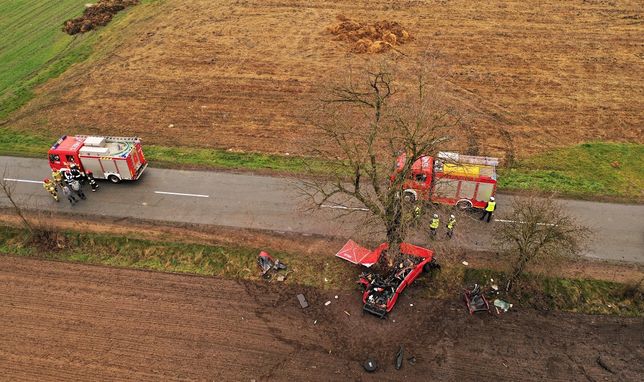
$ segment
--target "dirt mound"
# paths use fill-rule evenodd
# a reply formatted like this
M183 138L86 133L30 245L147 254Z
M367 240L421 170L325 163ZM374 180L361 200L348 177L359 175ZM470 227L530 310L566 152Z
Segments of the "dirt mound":
M71 35L79 33L84 33L94 29L99 26L103 26L109 23L115 14L129 6L135 5L139 3L139 0L100 0L94 4L87 4L82 16L68 20L64 24L63 31Z
M337 36L337 40L348 42L352 44L351 51L357 53L379 53L387 51L398 45L404 44L412 39L411 35L398 22L385 20L374 22L376 23L361 23L354 20L350 19L343 15L338 15L337 18L339 22L327 28L333 35Z

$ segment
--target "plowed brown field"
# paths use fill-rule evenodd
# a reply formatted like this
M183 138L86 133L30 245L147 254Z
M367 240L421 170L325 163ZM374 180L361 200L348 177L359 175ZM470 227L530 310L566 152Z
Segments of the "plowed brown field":
M333 297L335 293L285 285L244 283L227 280L69 264L0 256L0 379L13 381L126 380L212 380L223 381L278 380L282 381L411 380L459 381L464 380L561 381L638 380L644 372L642 317L631 319L558 313L545 314L517 307L501 318L490 315L469 316L459 301L445 302L416 299L413 287L400 300L388 321L361 315L357 292ZM399 345L405 345L407 357L416 356L416 365L406 362L399 372L393 368L393 356ZM372 376L363 372L358 363L368 356L376 357L382 368ZM305 310L300 309L294 295L303 291L312 306ZM597 363L598 356L610 372Z
M457 144L471 152L499 154L513 145L518 153L536 152L544 148L600 139L642 142L644 101L642 1L621 0L469 1L399 1L257 0L251 1L169 0L132 8L125 21L95 49L103 56L78 66L40 90L42 95L20 112L13 125L30 131L44 129L61 133L137 134L150 143L284 153L305 153L311 128L305 118L327 84L341 78L347 67L361 68L368 60L397 59L403 68L427 53L426 64L433 69L435 90L462 115L464 129ZM396 51L379 54L353 54L347 42L337 41L327 29L340 14L362 23L384 20L399 22L414 38Z

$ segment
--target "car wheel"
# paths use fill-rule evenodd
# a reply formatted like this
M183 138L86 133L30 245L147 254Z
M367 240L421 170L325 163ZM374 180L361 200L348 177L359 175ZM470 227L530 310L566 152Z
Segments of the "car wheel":
M121 180L118 176L114 175L110 175L109 174L108 179L111 183L116 184L121 182Z

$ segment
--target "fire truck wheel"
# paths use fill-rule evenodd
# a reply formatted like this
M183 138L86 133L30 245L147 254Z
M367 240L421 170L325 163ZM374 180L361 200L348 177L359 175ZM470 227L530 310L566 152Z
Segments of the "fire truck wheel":
M464 211L469 209L472 208L472 205L471 201L467 200L460 200L456 205L457 209L461 210L459 211Z
M108 178L109 181L114 184L120 183L121 179L118 176L114 175L109 175Z
M415 202L416 198L414 194L411 192L404 192L403 196L403 200L406 202L411 203Z

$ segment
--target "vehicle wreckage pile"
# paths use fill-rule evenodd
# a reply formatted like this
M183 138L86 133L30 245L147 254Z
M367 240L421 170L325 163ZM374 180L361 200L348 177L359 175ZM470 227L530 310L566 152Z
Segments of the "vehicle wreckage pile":
M433 251L407 243L402 243L400 247L400 254L396 257L393 268L384 267L377 272L372 270L361 273L359 283L364 287L363 298L363 310L382 318L392 310L400 294L409 285L424 272L428 272L432 269L440 267L435 261ZM369 268L378 262L381 257L388 249L388 243L383 243L372 251L359 245L350 239L336 255L352 263L362 265Z

